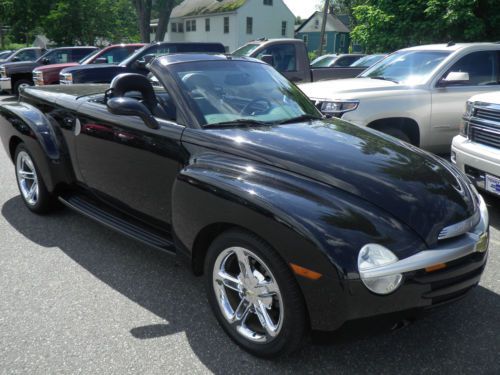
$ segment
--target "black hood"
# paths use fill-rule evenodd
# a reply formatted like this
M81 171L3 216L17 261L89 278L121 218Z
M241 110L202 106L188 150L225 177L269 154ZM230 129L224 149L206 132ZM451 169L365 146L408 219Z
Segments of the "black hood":
M8 74L11 72L27 72L31 73L32 70L37 67L41 65L40 64L34 61L24 61L20 62L10 62L2 64Z
M194 139L188 136L188 142L201 143L206 146L215 144L219 150L279 167L330 185L360 197L385 210L410 227L430 246L436 244L439 233L444 227L465 220L474 214L476 206L465 176L444 160L398 140L375 131L349 124L339 120L325 121L319 120L305 123L264 127L212 129L203 130L201 136ZM207 137L211 139L206 143L201 140Z

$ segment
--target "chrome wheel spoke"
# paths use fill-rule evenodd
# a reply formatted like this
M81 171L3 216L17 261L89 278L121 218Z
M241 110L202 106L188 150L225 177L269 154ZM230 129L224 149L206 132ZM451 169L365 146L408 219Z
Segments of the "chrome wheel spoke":
M30 180L34 180L35 178L35 177L34 173L30 171L20 170L19 173L20 176L25 179Z
M243 325L246 320L249 314L251 307L251 303L250 305L249 301L244 298L243 298L236 309L233 317L233 321L236 322L241 322Z
M236 248L234 251L236 255L241 273L242 274L244 278L253 278L253 275L249 259L249 257L247 256L242 248Z
M238 292L242 291L241 290L241 283L239 279L223 271L219 271L217 275L216 282L223 285L228 288Z
M25 201L30 205L34 205L37 203L39 196L39 189L38 178L34 164L31 158L27 152L22 151L17 155L16 166L16 172L19 185L21 193Z
M273 322L271 318L268 313L266 306L261 302L259 300L259 303L254 306L256 314L259 319L260 323L265 330L267 335L273 337L277 336L277 327Z
M30 188L27 194L27 197L25 197L29 200L33 200L36 197L37 193L38 186L37 182L33 182L33 183Z

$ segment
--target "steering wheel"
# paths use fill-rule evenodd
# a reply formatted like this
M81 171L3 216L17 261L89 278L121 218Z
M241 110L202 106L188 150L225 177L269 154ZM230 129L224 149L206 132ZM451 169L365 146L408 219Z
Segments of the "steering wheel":
M271 103L268 99L264 98L258 98L251 101L251 102L244 106L244 108L240 111L240 115L250 115L263 114L269 112L272 107ZM262 103L266 106L264 108L262 105L257 104Z

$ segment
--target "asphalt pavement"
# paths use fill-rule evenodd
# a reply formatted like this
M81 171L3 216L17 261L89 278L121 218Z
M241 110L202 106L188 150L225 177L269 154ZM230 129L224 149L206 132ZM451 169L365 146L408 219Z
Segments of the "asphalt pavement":
M219 328L205 298L203 280L194 276L174 258L132 241L67 209L45 217L32 214L24 207L16 186L13 166L6 153L0 150L0 374L164 374L181 373L254 374L269 373L387 374L500 374L500 199L487 197L492 222L489 261L481 282L465 299L436 311L401 329L390 330L371 320L335 334L317 336L305 343L303 349L292 356L274 361L256 359L239 349Z

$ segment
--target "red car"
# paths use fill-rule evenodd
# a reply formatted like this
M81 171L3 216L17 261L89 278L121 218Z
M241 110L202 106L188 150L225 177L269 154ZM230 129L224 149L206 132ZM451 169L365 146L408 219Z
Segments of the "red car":
M41 66L33 70L33 80L36 86L59 84L59 72L65 68L78 65L97 64L118 64L139 48L142 48L145 44L138 43L136 44L126 44L112 45L97 51L87 56L78 63L74 62L72 63L56 64Z

